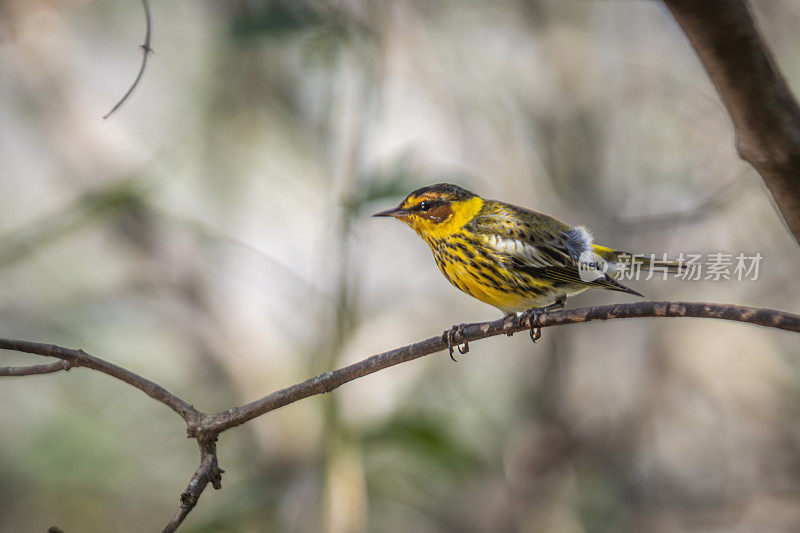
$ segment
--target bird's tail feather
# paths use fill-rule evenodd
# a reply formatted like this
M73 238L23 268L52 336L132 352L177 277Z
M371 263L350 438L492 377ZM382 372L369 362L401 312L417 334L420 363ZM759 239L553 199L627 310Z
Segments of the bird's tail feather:
M610 270L616 264L617 270L621 268L626 269L636 268L646 271L650 270L665 271L671 273L680 273L684 263L680 261L658 259L657 254L633 254L599 245L593 245L593 252L609 263Z

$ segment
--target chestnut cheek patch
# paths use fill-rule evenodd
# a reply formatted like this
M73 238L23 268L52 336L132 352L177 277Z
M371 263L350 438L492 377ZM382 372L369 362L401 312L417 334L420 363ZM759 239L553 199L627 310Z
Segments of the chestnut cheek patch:
M452 210L449 204L442 204L431 209L424 217L427 218L434 222L441 222L445 220L452 214Z

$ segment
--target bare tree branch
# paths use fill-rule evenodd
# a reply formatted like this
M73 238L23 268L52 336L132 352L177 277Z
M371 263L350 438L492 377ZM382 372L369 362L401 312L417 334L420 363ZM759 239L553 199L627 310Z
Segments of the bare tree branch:
M203 491L210 482L216 490L221 489L221 475L225 471L219 468L216 450L216 436L212 436L203 440L199 440L201 459L200 465L192 477L186 489L180 496L180 508L164 529L162 533L171 533L175 531L194 507Z
M69 370L72 366L69 361L61 360L52 363L20 367L0 367L0 376L19 376L43 374Z
M146 32L144 40L140 47L143 51L141 64L135 80L123 96L102 118L106 119L118 109L128 98L139 83L144 73L146 67L148 55L152 52L151 44L151 19L148 0L141 0L146 22Z
M182 505L163 531L170 532L175 531L194 507L203 491L210 482L215 489L221 488L221 475L224 471L219 468L216 449L216 439L221 432L244 423L271 411L308 397L328 392L346 383L389 367L447 349L448 344L443 336L438 336L372 356L348 366L324 373L289 387L276 391L248 404L217 413L205 414L161 386L128 370L78 350L28 341L0 338L0 348L62 359L55 364L65 367L81 366L101 372L121 380L141 390L154 399L168 406L186 421L188 435L196 440L200 449L201 461L180 499ZM532 326L547 327L610 319L657 317L695 317L736 321L793 332L800 333L800 315L770 309L724 304L681 302L640 302L554 311L540 314ZM473 341L502 334L509 335L532 327L527 317L507 317L494 321L466 325L454 334L453 342L464 344ZM36 372L24 372L37 367L16 367L15 372L4 375L28 375ZM58 370L54 365L36 365L40 367L51 367Z
M0 349L4 349L56 358L66 361L72 367L86 367L119 379L140 390L152 398L166 405L181 416L188 423L193 422L201 413L191 405L168 391L164 387L126 369L91 355L81 350L69 349L54 345L15 339L0 338Z
M736 147L740 157L750 163L761 175L785 221L800 244L800 108L763 39L756 28L749 4L746 0L663 0L691 43L708 73L733 121L736 137Z
M303 382L272 393L254 402L205 417L200 427L188 429L199 434L218 433L266 413L304 398L333 390L343 384L386 368L446 349L448 345L441 335L420 342L375 355L345 367L318 375ZM653 317L698 317L738 321L800 333L800 316L771 309L762 309L726 304L675 302L640 302L554 311L541 314L535 326L546 327L609 319ZM491 322L477 323L463 326L463 334L457 333L452 340L456 343L462 343L503 334L509 335L530 328L529 323L521 317L507 317Z

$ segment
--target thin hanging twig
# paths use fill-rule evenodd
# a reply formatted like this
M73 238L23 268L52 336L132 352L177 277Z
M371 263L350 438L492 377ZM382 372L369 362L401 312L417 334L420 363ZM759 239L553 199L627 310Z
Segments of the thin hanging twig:
M128 98L139 83L144 73L146 67L148 55L152 52L151 44L151 19L149 7L147 0L141 0L142 5L144 12L146 24L146 32L144 40L140 46L143 50L141 66L134 81L127 91L122 97L102 118L106 119L118 109Z

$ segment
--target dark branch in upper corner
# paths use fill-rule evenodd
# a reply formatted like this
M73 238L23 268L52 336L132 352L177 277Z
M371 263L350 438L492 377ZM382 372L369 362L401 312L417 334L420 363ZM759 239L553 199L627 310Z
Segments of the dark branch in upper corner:
M770 191L789 229L800 244L800 108L756 26L747 0L662 0L685 33L703 64L733 121L736 137L736 147L739 155L756 169Z
M127 91L121 98L102 118L106 119L111 115L127 100L139 83L144 73L146 67L148 55L153 51L150 45L151 41L151 19L148 0L141 0L142 5L144 12L146 24L146 32L144 40L140 47L143 51L141 65L134 81Z

